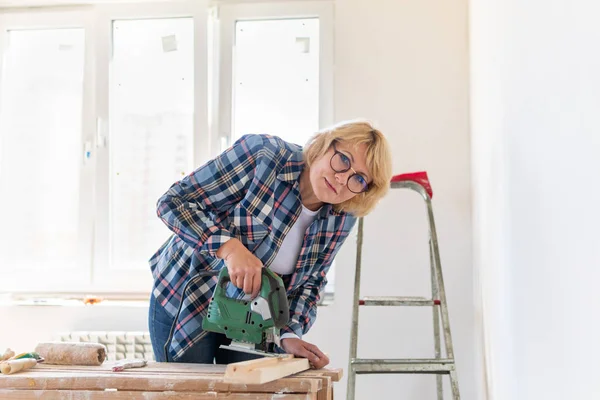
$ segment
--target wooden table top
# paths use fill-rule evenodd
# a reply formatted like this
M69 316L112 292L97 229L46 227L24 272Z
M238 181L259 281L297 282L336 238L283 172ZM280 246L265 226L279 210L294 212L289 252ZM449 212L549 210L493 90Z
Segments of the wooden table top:
M113 372L112 367L116 362L106 362L100 366L64 366L40 364L29 370L9 375L0 375L0 394L12 391L24 394L37 392L41 394L48 391L101 391L112 390L122 392L169 392L194 394L195 398L207 398L199 394L213 393L213 399L215 393L248 394L256 399L269 399L273 396L264 397L268 394L307 394L331 390L332 383L341 380L342 369L333 369L311 370L261 385L233 384L222 382L226 366L221 365L168 363L149 362L146 367L130 369L120 372ZM282 396L290 399L311 398L305 395L302 397ZM116 398L139 398L135 397L113 397ZM26 397L10 397L14 398L28 398Z

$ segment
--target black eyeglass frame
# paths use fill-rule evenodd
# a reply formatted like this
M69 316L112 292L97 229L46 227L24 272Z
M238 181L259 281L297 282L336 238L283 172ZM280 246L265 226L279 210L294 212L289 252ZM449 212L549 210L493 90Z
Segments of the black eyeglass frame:
M348 156L341 152L337 150L335 141L333 141L332 146L334 150L334 154L332 156L330 160L330 166L335 172L339 173L343 173L352 170L353 174L349 176L347 180L346 185L351 192L357 194L365 193L370 189L371 185L370 183L367 183L365 189L359 192L354 191L349 187L348 183L352 177L356 176L360 176L366 183L367 180L362 174L358 173L353 169L351 165L351 161ZM338 154L348 159L349 167L345 169L341 170L337 170L333 165L333 160Z

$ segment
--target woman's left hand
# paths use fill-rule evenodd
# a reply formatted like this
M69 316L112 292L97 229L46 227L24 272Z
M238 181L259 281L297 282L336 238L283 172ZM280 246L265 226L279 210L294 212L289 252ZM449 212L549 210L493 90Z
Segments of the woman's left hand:
M281 340L281 347L289 354L308 359L313 368L318 369L322 368L329 364L329 359L317 346L296 338L286 338Z

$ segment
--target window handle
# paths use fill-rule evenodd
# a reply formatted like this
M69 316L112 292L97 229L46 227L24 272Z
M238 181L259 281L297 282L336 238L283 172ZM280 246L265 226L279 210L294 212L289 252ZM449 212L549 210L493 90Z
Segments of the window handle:
M220 151L222 152L228 149L231 143L231 135L229 134L223 133L220 137Z
M96 147L100 148L102 147L106 147L107 138L107 134L106 130L107 130L106 124L104 119L100 117L98 117L96 122Z
M91 141L85 141L84 144L84 163L86 163L90 160L92 153L92 145Z

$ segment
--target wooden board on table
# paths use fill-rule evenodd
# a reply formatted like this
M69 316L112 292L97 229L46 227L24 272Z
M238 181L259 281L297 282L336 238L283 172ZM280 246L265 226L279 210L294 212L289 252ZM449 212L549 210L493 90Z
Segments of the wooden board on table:
M203 364L181 363L161 363L150 361L145 367L128 369L123 372L137 372L142 371L146 373L175 374L182 373L219 374L224 374L227 365L215 364ZM75 371L101 373L112 373L112 367L119 361L105 361L102 365L98 366L55 365L51 365L43 363L37 364L36 369L58 371Z
M207 374L205 375L217 374L223 376L228 365L203 364L183 363L170 363L148 362L147 366L142 368L128 369L118 374L127 373L129 374L134 373L155 374L165 375L192 374ZM43 370L73 372L73 371L103 373L112 373L112 366L118 362L106 362L100 366L70 366L39 364L34 368L37 370ZM318 370L306 370L296 375L297 377L328 376L335 382L340 381L343 375L343 370L336 368L326 368Z
M205 392L258 393L262 392L281 393L308 393L317 392L322 389L322 382L312 377L304 377L284 378L277 381L259 385L241 384L235 384L224 382L223 375L181 374L172 374L163 376L142 374L107 373L51 371L36 371L37 367L30 370L12 375L0 376L0 389L37 390L58 390L67 388L71 390L103 390L108 388L123 391L161 392L166 390L178 392Z
M315 395L310 393L301 394L255 393L251 394L237 393L224 393L208 392L200 393L196 392L176 393L170 391L166 392L113 391L79 391L74 394L74 392L67 390L45 391L47 390L0 390L0 398L4 400L21 400L34 398L40 400L73 399L100 400L207 400L221 399L232 400L316 400Z
M320 370L311 370L303 372L302 376L318 377L322 379L322 388L317 394L317 400L333 400L333 387L332 383L340 381L343 375L343 369L322 369Z
M0 376L0 399L26 399L34 397L39 399L84 398L91 400L102 400L141 399L148 400L179 399L222 399L299 400L332 400L333 390L332 383L341 379L342 371L337 369L310 370L262 384L230 383L225 381L226 365L183 364L150 362L147 367L131 369L120 372L113 372L112 367L116 362L106 362L100 366L58 366L39 364L30 370L11 375Z
M333 400L333 391L332 380L330 377L324 376L317 376L313 377L316 379L320 379L322 382L321 384L322 388L318 391L316 396L316 400Z
M246 384L263 384L296 374L310 369L310 365L308 360L304 358L295 358L292 356L288 357L266 358L252 360L229 364L226 369L224 382Z
M343 375L343 370L338 368L336 369L331 369L323 368L325 369L313 370L313 369L305 371L300 374L303 376L317 376L321 377L322 376L331 378L332 382L338 382L342 379Z

